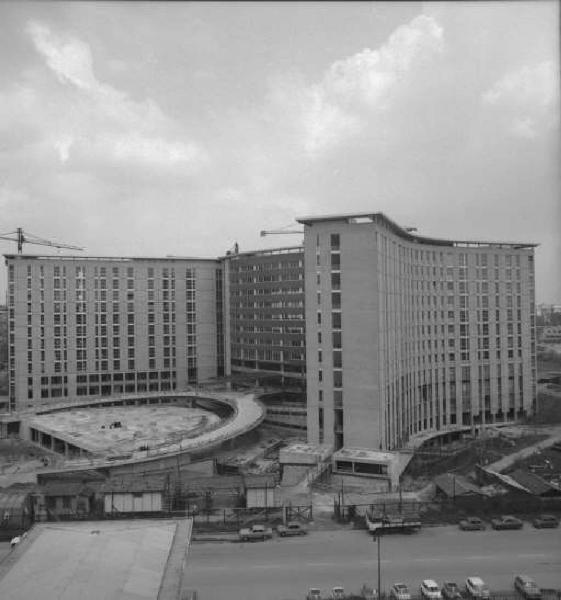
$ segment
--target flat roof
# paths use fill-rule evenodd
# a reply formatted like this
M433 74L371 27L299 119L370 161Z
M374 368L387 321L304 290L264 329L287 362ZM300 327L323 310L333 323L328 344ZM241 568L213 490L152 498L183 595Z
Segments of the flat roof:
M345 459L373 461L380 462L391 462L396 459L397 454L382 451L378 451L364 448L343 448L333 453L332 458L335 460Z
M123 257L107 256L53 255L39 255L19 254L2 254L7 259L26 259L67 261L105 261L124 262L147 261L199 261L218 262L219 258L187 257L169 255L164 257Z
M241 257L252 257L250 256L262 257L279 255L288 254L303 253L304 251L303 245L299 245L297 246L293 246L279 247L266 249L245 251L243 252L230 252L220 258L223 259L233 259Z
M177 521L140 521L136 520L36 525L28 537L22 540L9 556L10 562L0 573L0 597L15 600L26 600L39 597L43 600L97 600L101 598L118 598L122 600L153 600L158 597L177 526Z
M479 247L483 246L504 247L519 249L531 248L539 245L538 243L528 242L475 241L450 240L416 235L412 233L416 228L403 228L390 219L383 212L368 212L364 213L340 214L317 216L309 216L297 218L296 221L305 225L310 226L315 223L343 221L349 223L382 223L388 227L393 233L409 241L421 244L442 246L463 247Z

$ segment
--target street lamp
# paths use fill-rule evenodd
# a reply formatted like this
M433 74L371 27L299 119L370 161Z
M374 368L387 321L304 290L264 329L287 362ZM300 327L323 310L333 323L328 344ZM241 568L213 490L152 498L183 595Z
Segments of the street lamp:
M373 540L377 542L377 584L378 600L381 600L381 559L380 544L381 532L378 533Z

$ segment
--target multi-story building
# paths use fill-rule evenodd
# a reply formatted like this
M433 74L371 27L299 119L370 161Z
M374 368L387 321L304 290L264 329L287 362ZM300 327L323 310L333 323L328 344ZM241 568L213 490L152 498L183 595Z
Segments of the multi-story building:
M9 396L11 412L54 401L132 392L178 390L232 373L247 373L259 381L293 387L306 386L308 442L340 448L399 449L418 434L445 434L486 424L506 424L535 411L535 363L534 244L440 240L415 235L379 214L300 218L305 227L304 246L230 254L220 259L174 258L99 258L5 255L8 272Z
M303 246L229 254L224 258L226 294L229 309L226 314L228 339L226 345L232 372L250 374L259 382L288 387L305 388L305 343Z
M535 410L536 379L535 352L534 244L438 240L414 235L379 213L297 219L305 226L305 269L308 442L332 444L336 450L344 446L378 450L399 449L418 433L444 432L486 424L511 422Z
M222 265L218 259L99 258L5 255L8 272L9 392L10 409L14 411L51 401L132 392L174 390L224 374L223 287Z

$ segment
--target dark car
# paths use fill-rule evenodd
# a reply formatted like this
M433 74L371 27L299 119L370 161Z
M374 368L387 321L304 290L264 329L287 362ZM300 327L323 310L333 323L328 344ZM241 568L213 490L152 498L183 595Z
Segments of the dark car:
M307 534L307 531L305 527L299 523L294 521L286 523L286 526L282 525L278 525L277 530L278 534L282 537L291 536L298 536Z
M462 598L458 585L454 582L447 581L443 582L441 590L443 598L446 600L458 600Z
M377 591L371 585L367 584L363 584L360 593L360 598L364 600L376 600L377 598Z
M553 515L542 514L535 518L532 523L535 528L557 528L559 525L559 519Z
M514 586L517 591L525 598L529 600L537 600L541 599L541 590L533 579L525 575L517 575L514 580Z
M494 530L521 529L523 526L523 522L519 519L513 516L508 515L506 516L502 516L498 518L492 520L492 526Z
M459 522L459 526L461 530L468 531L485 530L486 528L485 524L480 518L471 516L473 517L467 517Z

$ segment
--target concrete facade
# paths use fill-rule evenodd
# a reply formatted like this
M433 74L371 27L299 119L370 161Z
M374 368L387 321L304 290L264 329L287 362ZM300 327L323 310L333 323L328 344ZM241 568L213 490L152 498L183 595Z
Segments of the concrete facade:
M299 246L260 251L229 254L224 259L226 292L229 304L228 309L227 346L229 350L232 373L245 373L262 382L305 388L304 274L303 249Z
M218 259L95 258L6 255L8 274L8 299L10 406L12 411L35 407L52 401L84 396L101 396L148 391L185 390L188 386L224 374L224 353L222 319L217 317L217 308L222 308L222 270Z
M336 450L344 446L387 450L403 448L415 434L513 421L535 410L535 349L534 244L447 241L416 236L379 214L299 218L305 227L305 260L308 442L333 444Z

